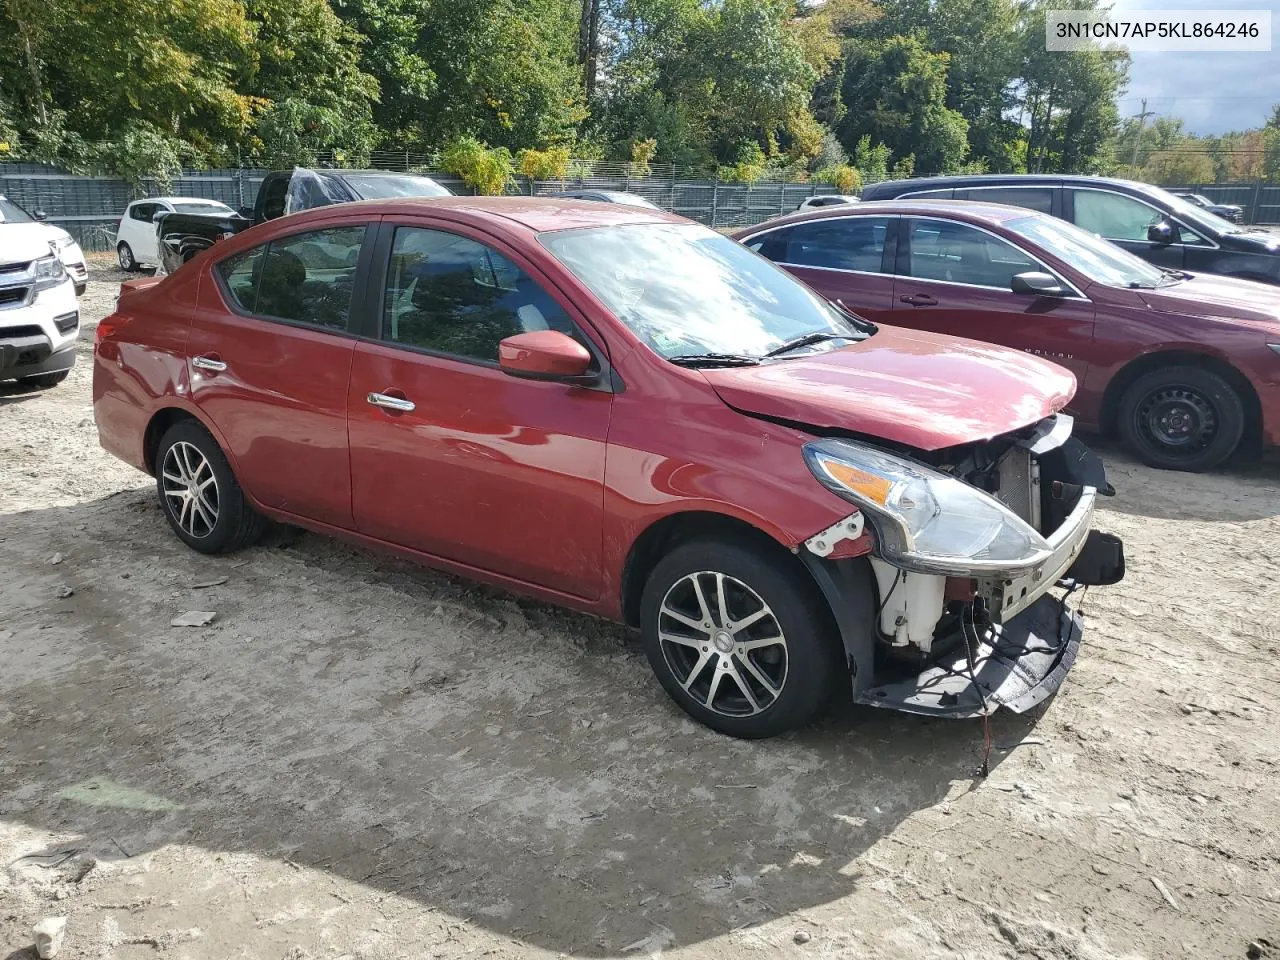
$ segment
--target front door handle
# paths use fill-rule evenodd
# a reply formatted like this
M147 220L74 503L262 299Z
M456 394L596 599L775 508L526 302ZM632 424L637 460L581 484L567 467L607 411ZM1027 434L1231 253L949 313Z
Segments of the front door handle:
M381 393L372 392L367 395L367 402L372 405L399 412L412 412L415 408L415 404L410 400Z
M933 296L926 294L915 294L900 297L901 302L917 307L922 306L932 306L937 305L938 301Z
M213 356L196 356L191 362L193 367L205 371L215 373L222 372L227 369L227 364Z

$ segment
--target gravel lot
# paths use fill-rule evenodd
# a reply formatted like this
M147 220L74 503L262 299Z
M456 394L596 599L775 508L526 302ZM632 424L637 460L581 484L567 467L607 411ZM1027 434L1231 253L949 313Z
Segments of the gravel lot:
M1129 579L1086 597L1086 646L1063 691L1038 717L997 716L992 775L977 779L982 727L846 708L796 736L759 744L730 741L685 721L651 677L640 651L622 629L493 592L315 537L278 532L241 556L208 559L186 549L166 529L149 480L99 450L90 405L92 323L110 309L119 274L100 265L86 299L80 363L67 383L41 394L0 387L0 958L32 958L30 926L46 915L69 918L63 957L306 958L633 956L927 958L1226 958L1280 954L1280 630L1280 471L1274 461L1204 477L1153 472L1106 448L1118 495L1100 521L1127 540ZM217 611L208 628L170 628L170 619L187 610Z

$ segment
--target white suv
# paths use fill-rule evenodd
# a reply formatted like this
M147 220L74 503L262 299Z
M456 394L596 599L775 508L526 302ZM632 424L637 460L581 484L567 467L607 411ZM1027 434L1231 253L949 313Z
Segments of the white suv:
M233 209L220 202L201 198L183 197L161 197L136 201L129 204L118 226L116 244L119 266L128 273L145 267L159 266L161 262L154 218L158 213L169 212L212 214L233 214Z
M79 326L79 318L74 281L60 258L62 252L54 247L45 225L35 221L17 207L11 216L10 204L0 196L0 381L14 380L42 387L53 386L65 379L75 362L75 347Z
M74 282L76 296L84 294L88 281L87 264L81 248L74 238L63 229L45 221L47 215L38 209L32 214L0 193L0 226L13 223L37 223L46 240L50 243Z

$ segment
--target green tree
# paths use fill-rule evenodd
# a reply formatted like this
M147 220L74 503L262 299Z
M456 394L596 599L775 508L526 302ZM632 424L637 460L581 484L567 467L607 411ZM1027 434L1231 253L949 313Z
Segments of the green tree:
M887 146L895 156L915 155L915 168L925 174L949 172L959 167L968 154L967 122L958 112L945 106L948 54L930 52L920 35L890 37L884 41L854 41L848 48L843 96L848 112L838 131L847 148L864 136Z
M1030 0L1022 9L1019 27L1022 64L1016 96L1022 122L1027 126L1026 169L1032 172L1096 173L1110 166L1113 159L1107 154L1119 121L1116 99L1127 81L1128 54L1098 50L1071 52L1046 52L1045 47L1045 11L1050 5L1098 10L1101 0Z

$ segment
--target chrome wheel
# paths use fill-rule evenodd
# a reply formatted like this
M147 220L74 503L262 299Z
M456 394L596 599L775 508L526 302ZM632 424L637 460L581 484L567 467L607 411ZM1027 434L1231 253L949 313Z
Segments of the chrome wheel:
M788 647L778 620L770 606L747 584L723 573L703 571L682 576L666 593L659 608L658 637L665 662L684 691L709 710L728 717L752 716L768 709L780 696L787 680Z
M194 539L203 539L213 531L219 517L219 492L215 474L208 460L195 445L179 440L168 448L161 469L162 490L169 510L180 528Z

